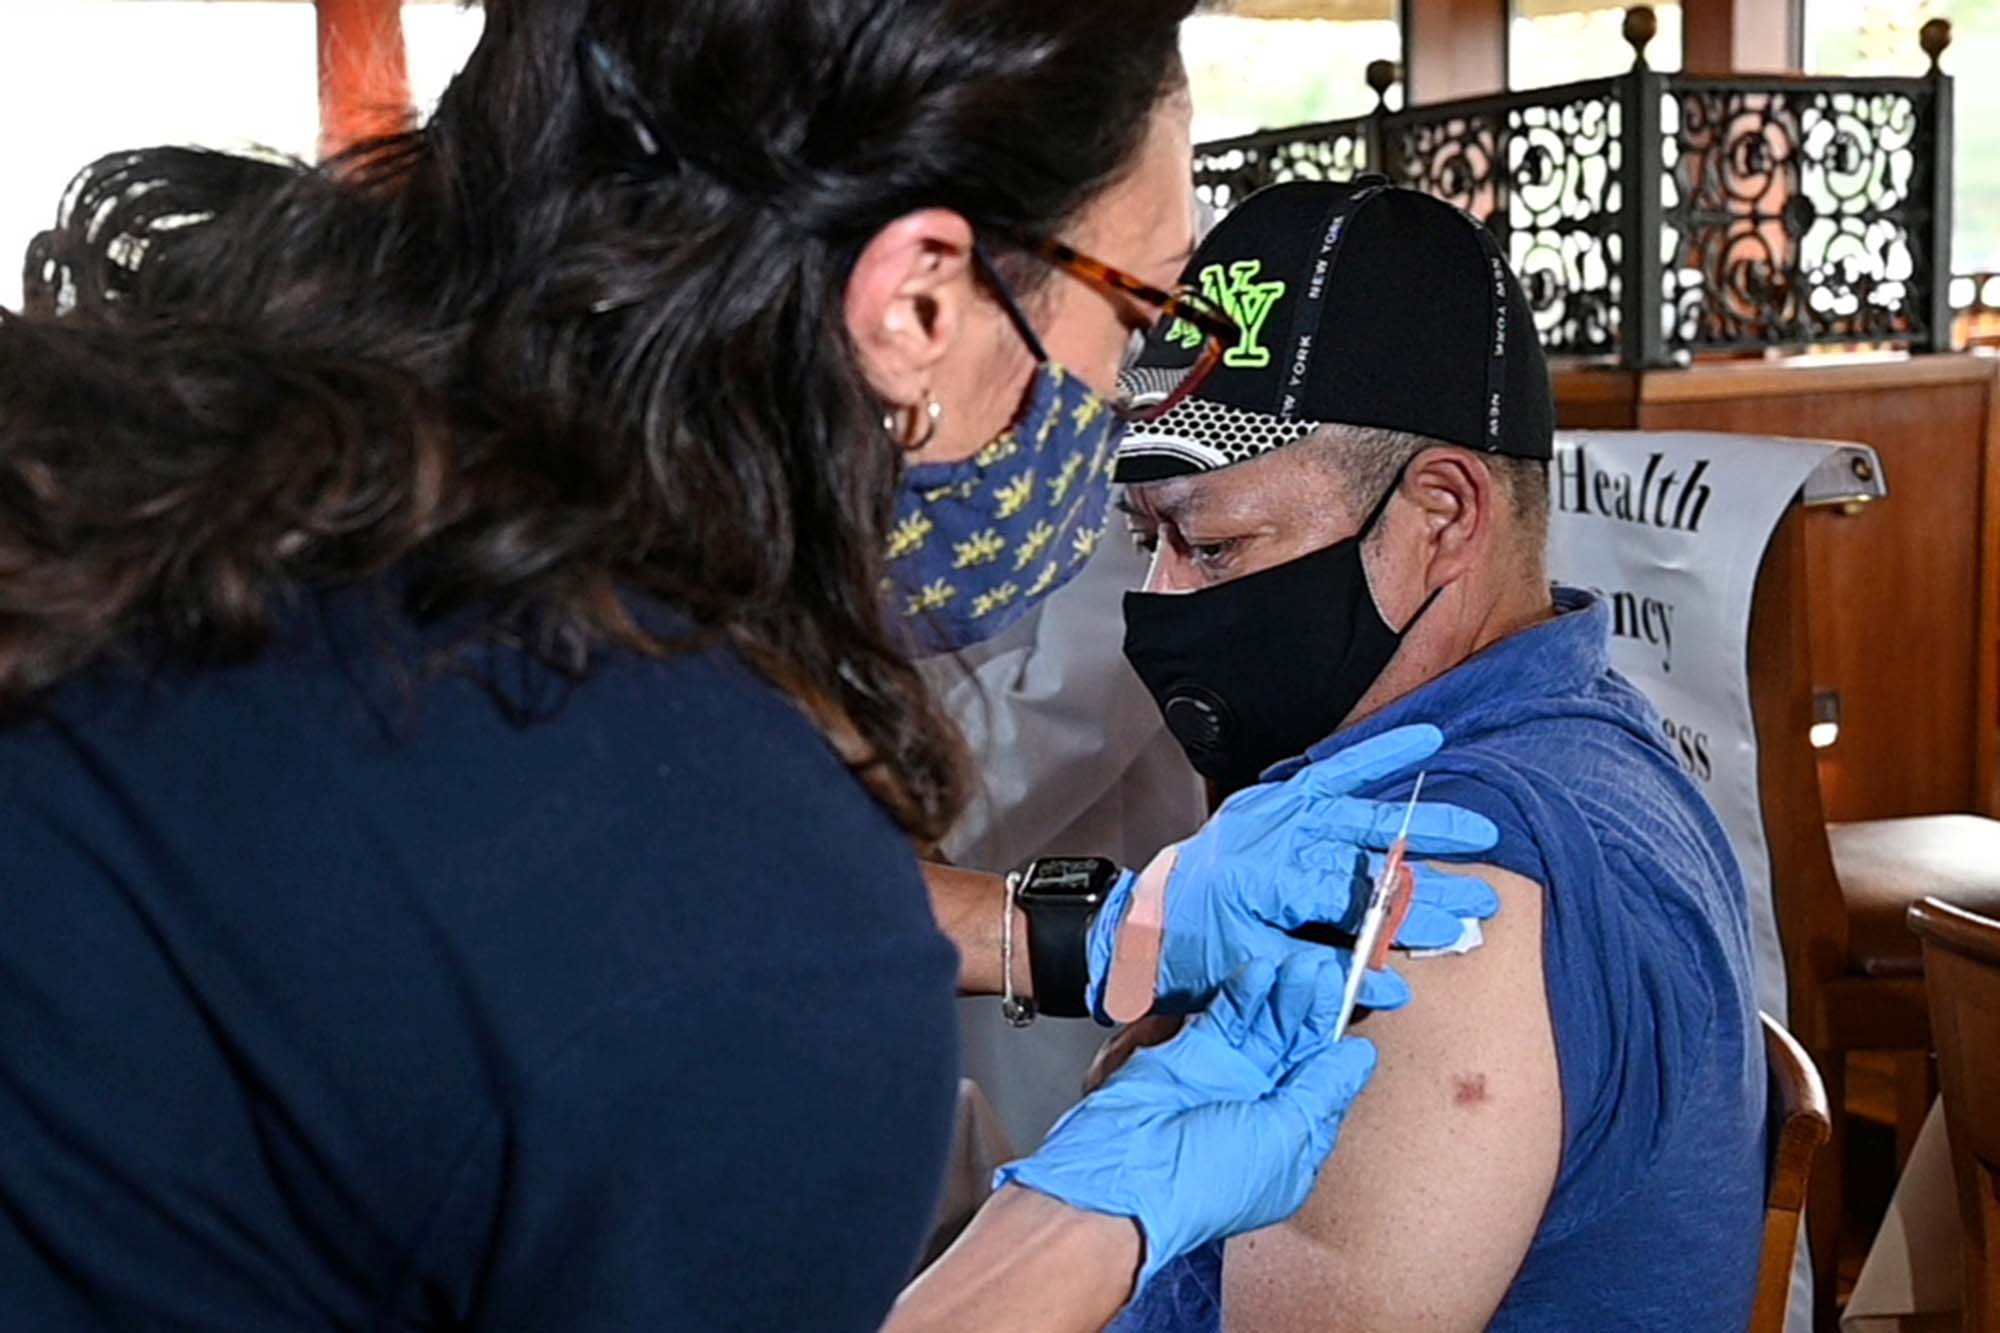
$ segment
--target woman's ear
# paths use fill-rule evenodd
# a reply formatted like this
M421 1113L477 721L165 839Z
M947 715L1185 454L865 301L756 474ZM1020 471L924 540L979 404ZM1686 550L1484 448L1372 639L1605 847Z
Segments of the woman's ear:
M904 216L883 229L864 248L849 277L844 304L845 321L862 370L876 394L887 404L900 407L921 406L937 370L965 331L968 313L977 297L973 259L974 230L964 217L946 209L929 209Z

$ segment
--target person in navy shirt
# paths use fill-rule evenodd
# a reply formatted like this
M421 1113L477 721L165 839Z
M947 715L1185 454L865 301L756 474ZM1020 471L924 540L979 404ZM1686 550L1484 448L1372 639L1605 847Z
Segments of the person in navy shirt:
M867 1329L1094 1328L1175 1255L1294 1211L1374 1065L1370 1044L1332 1032L1350 959L1291 941L1275 919L1339 910L1352 878L1273 865L1262 908L1165 941L1189 1033L1075 1109L934 1268L904 1291L935 1209L957 1071L951 996L1062 978L1077 1004L1106 968L1079 912L1064 949L1016 947L1023 911L997 880L927 889L917 862L963 807L963 746L910 661L999 631L1073 576L1101 533L1117 436L1142 405L1114 390L1134 333L1184 324L1216 352L1236 323L1171 285L1188 248L1189 107L1177 36L1194 2L743 0L689 7L630 0L492 0L482 41L428 123L317 168L182 149L114 153L79 178L58 227L31 247L28 311L0 320L0 1323L11 1329ZM1437 748L1431 728L1301 778L1296 811L1378 826L1382 811L1352 790ZM1428 808L1458 850L1491 844L1486 819ZM1168 904L1234 900L1181 876Z
M1766 1069L1752 982L1745 888L1722 826L1665 744L1660 717L1609 665L1607 607L1586 593L1548 586L1545 559L1551 431L1548 377L1525 298L1486 230L1442 202L1369 179L1350 185L1281 185L1248 200L1205 242L1190 271L1219 285L1254 277L1269 357L1237 356L1188 403L1129 439L1120 458L1137 536L1155 555L1145 592L1127 598L1128 652L1198 767L1225 786L1271 784L1410 722L1436 724L1446 742L1423 766L1422 794L1483 813L1501 830L1498 847L1470 859L1506 904L1478 953L1409 963L1421 992L1409 1008L1365 1019L1384 1063L1308 1207L1284 1225L1193 1254L1152 1281L1116 1327L1157 1333L1213 1328L1426 1327L1509 1330L1743 1328L1750 1312L1762 1236ZM1418 775L1405 773L1369 786L1378 799L1408 798Z

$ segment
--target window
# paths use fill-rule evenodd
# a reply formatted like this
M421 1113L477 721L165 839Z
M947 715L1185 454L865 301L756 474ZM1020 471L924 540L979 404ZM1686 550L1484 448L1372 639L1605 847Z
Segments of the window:
M1228 14L1200 14L1188 20L1183 31L1183 47L1194 95L1197 143L1270 129L1364 115L1375 109L1377 99L1364 78L1369 62L1402 59L1397 0L1240 0Z
M1987 75L2000 59L2000 0L1806 0L1806 65L1809 73L1850 76L1922 74L1929 67L1917 34L1930 18L1946 17L1953 23L1953 43L1943 62L1946 72L1956 74L1953 271L1961 273L2000 271L2000 84Z
M1516 0L1509 35L1509 86L1515 89L1530 89L1624 74L1633 68L1633 50L1622 34L1629 0ZM1680 70L1683 53L1682 9L1675 0L1652 0L1659 31L1646 50L1650 67L1669 72Z
M53 224L61 194L79 169L101 155L121 148L180 143L235 151L253 147L311 159L318 137L317 39L313 6L276 0L0 0L0 50L9 53L9 75L0 81L0 124L9 127L0 142L0 306L19 308L23 256L30 237ZM462 63L479 34L484 14L448 3L413 3L404 12L412 94L420 107L429 108ZM88 54L88 73L80 73L80 54Z

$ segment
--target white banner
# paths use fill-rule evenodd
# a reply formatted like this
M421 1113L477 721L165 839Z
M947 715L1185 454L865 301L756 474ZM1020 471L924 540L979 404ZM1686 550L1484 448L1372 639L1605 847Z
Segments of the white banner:
M1707 795L1732 840L1748 892L1760 1008L1782 1019L1786 1013L1785 967L1778 937L1759 791L1757 753L1748 679L1748 632L1756 578L1771 535L1814 471L1840 448L1808 442L1701 433L1567 432L1559 435L1552 473L1551 571L1557 581L1598 591L1612 613L1612 664L1648 696L1662 715L1667 745Z

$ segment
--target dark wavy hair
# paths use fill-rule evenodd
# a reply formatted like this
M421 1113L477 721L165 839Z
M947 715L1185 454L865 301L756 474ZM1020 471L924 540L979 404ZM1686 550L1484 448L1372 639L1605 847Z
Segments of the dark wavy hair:
M845 279L865 242L900 214L940 205L984 224L1054 231L1118 178L1135 157L1151 110L1178 77L1177 31L1193 0L488 0L485 36L427 125L314 167L169 147L116 154L89 167L68 194L59 226L30 247L26 312L0 316L0 705L15 713L86 664L123 651L206 664L255 657L289 594L397 574L418 617L460 613L578 679L607 645L658 654L725 640L800 701L913 836L941 836L964 795L959 741L890 635L881 609L885 534L902 460L853 356L842 317ZM676 607L694 631L670 642L642 627L627 592Z

